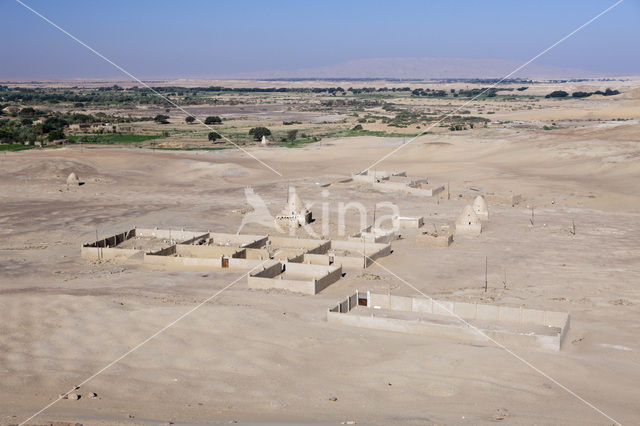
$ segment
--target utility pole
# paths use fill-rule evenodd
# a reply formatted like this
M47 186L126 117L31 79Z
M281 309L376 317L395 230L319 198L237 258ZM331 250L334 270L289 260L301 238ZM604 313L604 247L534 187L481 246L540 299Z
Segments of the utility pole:
M362 234L363 244L363 269L366 269L366 241L364 233Z
M374 232L376 219L376 205L374 202L373 216L373 220L371 230L371 232ZM375 235L374 238L375 240Z
M485 256L485 287L484 291L487 292L488 288L488 258L489 257Z
M98 251L98 259L102 258L101 257L100 249L99 247L98 230L96 227L96 247Z
M534 226L534 207L532 204L531 209L531 217L530 221L532 226Z

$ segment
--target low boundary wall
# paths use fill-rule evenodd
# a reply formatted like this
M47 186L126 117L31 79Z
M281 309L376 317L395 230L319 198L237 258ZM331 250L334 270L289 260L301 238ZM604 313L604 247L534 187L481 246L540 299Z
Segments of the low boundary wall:
M502 344L559 351L570 324L570 315L565 312L546 311L542 310L462 302L441 301L420 297L409 297L367 293L366 306L371 308L369 315L348 314L358 303L353 302L354 295L357 302L362 299L362 293L357 293L329 310L327 318L330 323L366 328L457 339L486 341L485 337L461 321L453 325L415 319L411 320L376 316L375 309L433 314L448 317L461 318L468 321L494 322L498 324L552 327L558 329L558 333L548 334L537 334L533 332L521 332L514 330L476 327L486 335Z
M270 265L266 265L260 270L250 273L248 277L248 287L252 289L266 290L273 289L285 290L300 293L313 295L318 293L341 278L342 274L342 266L328 266L304 264L287 262L277 262ZM291 277L283 278L285 274L291 275Z

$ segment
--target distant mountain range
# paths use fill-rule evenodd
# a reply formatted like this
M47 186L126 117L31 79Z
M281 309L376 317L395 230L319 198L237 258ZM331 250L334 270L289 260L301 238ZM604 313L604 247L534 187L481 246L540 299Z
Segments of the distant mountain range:
M469 78L502 78L524 64L526 61L499 59L432 58L374 58L370 59L359 59L333 65L311 68L305 68L293 70L270 70L221 76L225 78L260 79L272 79L285 78L289 79L322 78L373 78L418 79ZM577 69L539 65L533 62L514 74L511 78L553 79L580 78L592 78L602 76L593 72Z

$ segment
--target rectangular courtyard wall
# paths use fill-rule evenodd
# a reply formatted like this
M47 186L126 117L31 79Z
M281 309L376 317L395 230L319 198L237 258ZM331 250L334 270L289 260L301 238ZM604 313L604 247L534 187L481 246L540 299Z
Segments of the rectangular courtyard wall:
M145 266L174 270L201 270L222 269L222 259L208 258L175 257L159 255L145 254L143 262Z
M211 246L189 245L178 244L176 247L176 254L185 257L219 258L223 256L235 258L242 258L246 257L246 253L245 249L235 247L217 246Z
M372 310L370 315L345 315L354 305L344 301L328 311L328 321L333 323L382 330L460 339L488 341L482 334L462 322L455 325L416 320L410 320L375 316L375 308L398 311L427 313L451 317L458 317L464 320L480 320L501 323L523 324L559 328L559 332L553 335L529 333L522 333L506 330L480 329L483 334L503 344L531 348L540 348L559 351L565 336L570 326L570 315L565 312L546 311L542 310L462 302L442 301L421 297L396 296L371 293L368 300L369 306Z
M259 248L263 247L268 239L268 236L241 234L219 233L209 233L208 236L216 245L229 246L234 246L244 248Z

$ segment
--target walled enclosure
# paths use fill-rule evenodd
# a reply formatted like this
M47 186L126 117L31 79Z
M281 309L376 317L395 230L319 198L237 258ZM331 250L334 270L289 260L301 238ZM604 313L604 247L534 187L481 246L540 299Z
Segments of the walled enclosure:
M397 228L402 229L416 229L422 227L424 223L424 217L421 216L417 217L411 217L397 216L394 221Z
M558 312L461 302L442 301L421 297L409 297L358 292L329 310L327 316L329 323L365 328L463 340L488 341L486 337L459 319L460 318L480 330L483 334L504 345L559 351L570 324L570 314L563 312Z
M269 272L263 272L249 279L251 288L279 288L309 294L315 294L342 277L342 268L362 269L372 264L375 259L392 253L390 244L353 241L304 239L289 237L196 232L135 228L128 231L81 246L82 258L95 259L113 259L121 261L134 261L148 267L175 270L254 269L270 259L281 265L276 278L269 277Z
M342 266L332 266L314 265L286 262L274 262L263 266L260 270L250 273L248 277L248 287L252 289L267 290L272 289L285 290L300 293L313 295L318 293L341 278L342 274Z
M417 247L429 247L433 248L442 247L446 248L450 246L453 242L453 235L449 234L441 233L442 234L424 232L417 235L416 238L415 243Z
M348 241L358 242L362 242L364 238L365 243L389 243L394 240L398 239L399 235L393 230L387 230L379 228L374 228L371 224L364 229L360 232L353 234L348 237Z
M352 176L353 181L372 184L377 189L403 192L415 195L430 197L434 196L444 191L444 185L430 184L427 178L417 177L408 177L404 171L397 172L365 170L361 172L353 173Z

